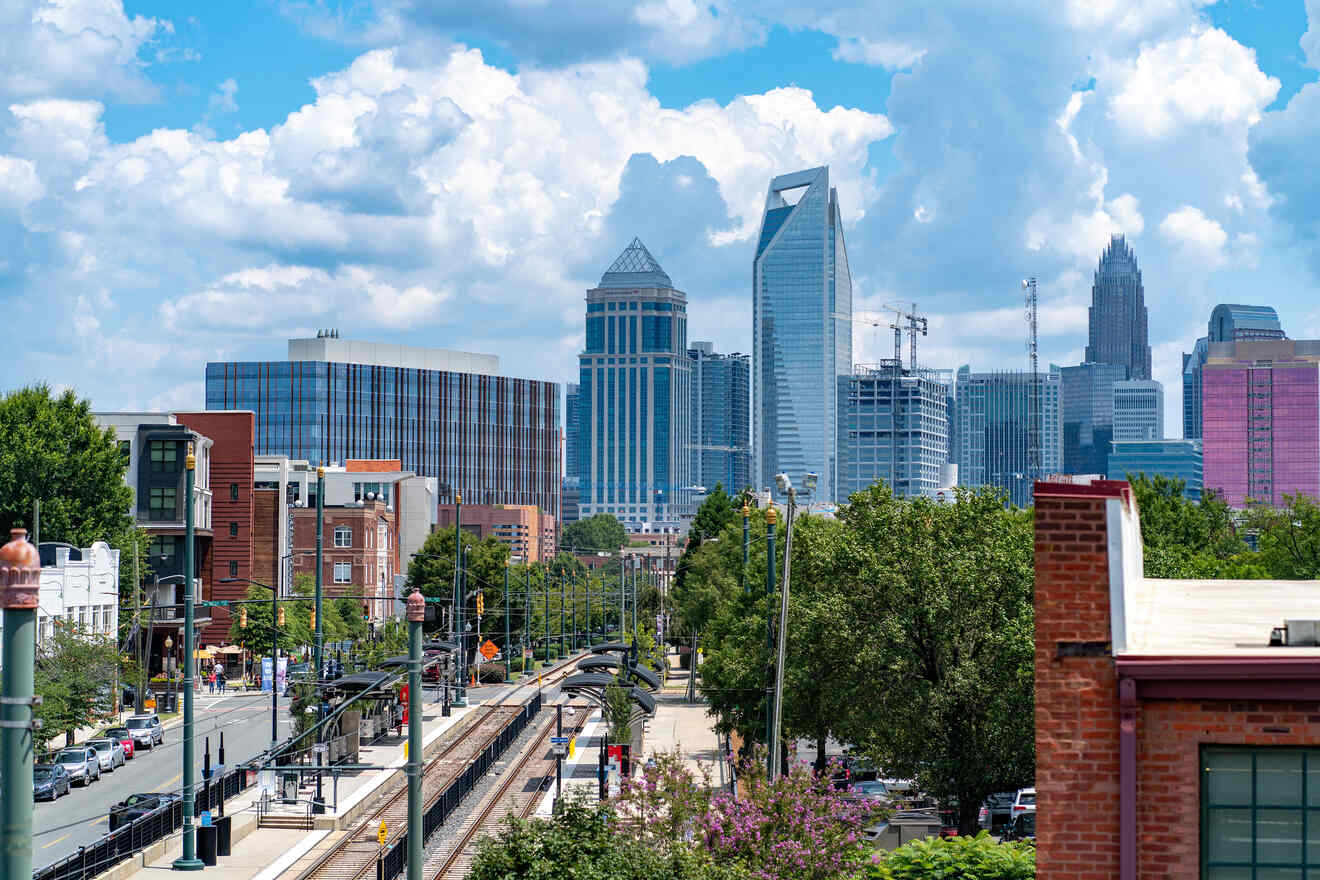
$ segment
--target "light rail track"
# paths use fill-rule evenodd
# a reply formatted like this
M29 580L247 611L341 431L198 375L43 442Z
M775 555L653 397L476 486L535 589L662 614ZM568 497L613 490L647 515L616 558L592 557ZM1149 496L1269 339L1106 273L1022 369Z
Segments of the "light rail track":
M476 843L481 836L497 832L507 817L512 815L523 820L532 814L553 782L556 762L549 739L556 729L554 712L543 712L537 722L533 741L517 760L504 770L494 790L488 793L473 815L468 818L456 844L432 854L424 863L423 876L441 880L462 880L471 869L476 853ZM572 704L575 712L570 722L564 726L564 735L575 736L584 728L592 708L584 704Z
M504 703L479 707L440 737L438 753L424 765L422 786L423 813L427 811L519 714L538 688L538 681L530 678L515 689ZM382 853L390 850L407 830L407 784L396 784L384 801L298 876L298 880L360 880L376 876L375 864ZM576 656L543 672L541 678L541 687L552 685L570 674L580 656ZM376 832L382 821L386 824L388 836L384 848L379 843Z

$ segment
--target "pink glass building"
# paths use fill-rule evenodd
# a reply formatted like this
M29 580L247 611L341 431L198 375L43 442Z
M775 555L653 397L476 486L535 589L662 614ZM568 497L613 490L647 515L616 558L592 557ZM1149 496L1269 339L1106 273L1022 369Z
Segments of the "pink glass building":
M1203 372L1203 422L1204 486L1217 491L1231 507L1245 507L1248 500L1281 506L1287 494L1305 494L1320 499L1320 340L1296 340L1278 339L1212 343Z

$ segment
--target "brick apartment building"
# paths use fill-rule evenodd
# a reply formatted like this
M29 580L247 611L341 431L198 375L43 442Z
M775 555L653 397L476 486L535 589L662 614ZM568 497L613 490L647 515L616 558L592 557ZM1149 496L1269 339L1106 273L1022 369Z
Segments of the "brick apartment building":
M243 599L249 586L245 583L223 583L225 578L255 578L252 572L254 543L253 529L254 497L253 491L255 414L250 411L175 412L178 423L212 440L210 452L210 483L212 495L212 539L210 552L205 562L210 568L204 575L210 586L210 598L216 600ZM202 631L199 640L201 645L219 645L228 642L231 619L229 609L215 606L211 611L210 621Z
M557 554L556 522L553 516L543 513L534 505L465 505L462 509L462 528L479 538L494 537L509 546L512 555L535 562L549 561ZM452 528L455 521L455 504L440 504L438 510L437 528Z
M1159 580L1144 578L1139 513L1127 482L1098 480L1087 485L1041 482L1035 486L1035 663L1036 697L1037 877L1047 880L1102 878L1157 880L1278 880L1320 876L1320 652L1316 638L1320 613L1320 581Z
M394 574L400 571L396 515L382 500L369 500L354 504L323 506L323 526L322 579L324 595L332 597L349 595L372 597L360 600L373 619L380 619L392 613ZM293 569L295 577L302 573L315 574L316 509L314 505L293 508Z

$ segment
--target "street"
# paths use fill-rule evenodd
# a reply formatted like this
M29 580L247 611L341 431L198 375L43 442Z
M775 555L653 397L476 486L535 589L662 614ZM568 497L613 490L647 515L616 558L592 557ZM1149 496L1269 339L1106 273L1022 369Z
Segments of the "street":
M85 788L73 788L71 792L55 801L36 803L34 819L34 867L49 865L108 832L108 808L133 793L178 790L182 779L181 752L182 724L174 724L165 728L165 742L151 750L139 750L136 757L112 773L103 773L101 779ZM210 739L212 765L218 763L219 732L224 731L226 758L230 766L246 760L270 745L270 693L211 695L202 690L195 703L197 779L201 780L206 738ZM278 716L280 739L285 738L290 730L286 699L280 698Z

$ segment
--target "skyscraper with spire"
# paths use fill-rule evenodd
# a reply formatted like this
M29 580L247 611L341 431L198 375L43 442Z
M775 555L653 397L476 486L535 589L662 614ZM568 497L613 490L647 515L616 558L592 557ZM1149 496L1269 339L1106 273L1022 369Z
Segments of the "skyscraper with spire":
M575 449L579 488L579 515L584 519L599 513L613 514L631 528L647 523L673 522L692 513L693 499L690 445L692 398L691 369L687 351L686 295L679 291L640 239L634 238L586 296L586 346L580 355Z
M1112 235L1110 244L1101 257L1094 276L1092 305L1089 310L1089 342L1085 354L1086 363L1119 364L1127 367L1127 379L1151 379L1151 351L1148 341L1148 316L1145 304L1142 276L1133 251L1126 243L1124 234Z

